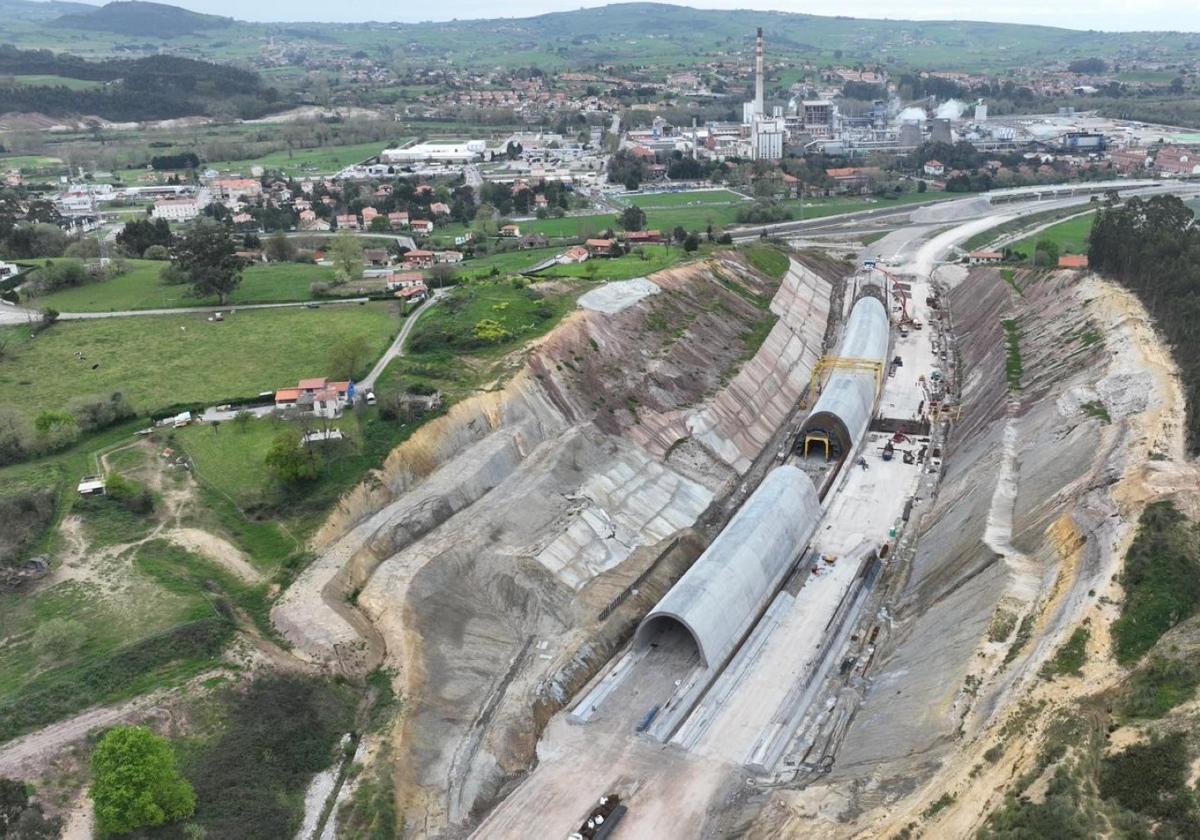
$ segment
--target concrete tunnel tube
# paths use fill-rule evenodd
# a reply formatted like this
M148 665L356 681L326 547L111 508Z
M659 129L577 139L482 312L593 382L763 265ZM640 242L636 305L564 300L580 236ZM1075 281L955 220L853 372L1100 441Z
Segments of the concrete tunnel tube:
M658 632L684 630L694 642L703 667L711 672L722 668L753 626L814 534L823 511L810 477L793 465L783 465L771 471L703 554L697 560L642 621L635 635L635 646L643 649L654 642Z
M890 320L885 306L873 296L863 296L854 305L837 354L840 358L879 362L880 374L865 370L834 370L801 428L799 438L803 447L802 454L807 455L810 443L825 444L827 458L836 444L844 457L854 451L870 424L874 411L882 370L886 368L890 339Z

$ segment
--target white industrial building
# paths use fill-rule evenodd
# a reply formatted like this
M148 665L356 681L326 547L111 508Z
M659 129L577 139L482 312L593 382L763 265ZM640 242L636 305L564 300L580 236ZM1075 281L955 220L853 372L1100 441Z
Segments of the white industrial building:
M155 202L152 212L152 217L156 219L165 219L169 221L182 222L193 220L199 216L201 208L197 198L173 198L161 199Z
M383 150L380 156L381 161L392 164L403 163L437 162L448 163L468 163L482 160L487 147L484 140L470 140L463 142L433 143L417 144L409 147Z

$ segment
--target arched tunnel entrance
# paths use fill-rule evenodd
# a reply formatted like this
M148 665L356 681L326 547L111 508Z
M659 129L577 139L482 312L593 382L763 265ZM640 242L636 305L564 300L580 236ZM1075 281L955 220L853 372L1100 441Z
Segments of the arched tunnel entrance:
M662 613L651 613L640 625L634 638L638 648L642 649L653 648L657 657L685 660L697 659L702 667L708 668L708 661L700 639L686 622L674 615Z
M844 422L837 416L829 412L822 411L812 415L806 420L796 441L801 457L806 458L814 452L823 454L826 460L840 460L851 448L850 434Z

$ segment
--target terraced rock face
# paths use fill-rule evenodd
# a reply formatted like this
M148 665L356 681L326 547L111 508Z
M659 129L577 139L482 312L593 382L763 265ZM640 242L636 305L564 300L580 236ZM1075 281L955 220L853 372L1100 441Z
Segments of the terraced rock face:
M1113 285L1072 273L1018 273L1006 283L995 269L974 269L952 289L951 302L963 380L962 408L945 455L943 482L922 521L915 556L889 608L891 631L882 637L875 675L827 779L805 791L776 797L783 810L764 810L751 837L783 837L802 830L817 836L892 836L910 823L932 825L927 808L943 794L946 813L927 836L966 836L981 819L998 780L984 777L990 788L976 799L970 782L991 762L980 757L999 724L1011 719L1043 664L1108 588L1147 496L1145 486L1150 453L1181 450L1176 414L1181 402L1166 359L1135 302ZM1021 736L1000 736L1006 749Z
M462 402L395 451L374 481L351 493L322 533L328 547L280 602L272 617L305 656L360 671L381 661L397 673L396 688L406 699L405 715L394 737L397 788L409 828L422 837L466 822L534 762L539 728L630 634L638 619L702 551L705 542L694 529L727 494L785 420L820 353L831 289L845 266L831 262L796 263L779 288L735 256L667 271L629 285L609 284L597 305L578 311L538 344L506 387ZM748 343L767 333L760 349ZM345 599L355 592L357 610Z

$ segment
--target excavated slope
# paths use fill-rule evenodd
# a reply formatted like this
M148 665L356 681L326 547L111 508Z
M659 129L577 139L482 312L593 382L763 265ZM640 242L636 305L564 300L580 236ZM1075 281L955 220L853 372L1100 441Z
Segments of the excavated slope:
M424 837L467 822L533 763L539 727L629 636L638 619L700 553L704 544L691 527L732 490L758 439L766 442L786 416L782 401L805 386L821 349L831 289L842 267L831 262L793 263L772 304L779 319L752 360L745 341L768 314L751 299L776 287L737 256L662 272L651 277L659 293L629 296L629 306L577 311L531 351L524 366L503 389L465 400L393 452L380 474L348 496L322 532L328 546L278 604L272 618L304 656L358 670L382 661L397 672L396 689L407 699L403 722L394 734L397 791L409 828ZM737 422L739 411L756 436L727 440L720 431ZM707 412L703 437L688 432L701 412ZM345 603L347 593L358 593L356 611Z
M759 818L752 837L786 837L801 829L815 836L890 836L920 816L920 809L954 786L971 765L958 760L964 747L1013 708L1039 668L1111 578L1119 559L1115 550L1140 513L1145 497L1131 498L1122 478L1146 468L1150 452L1168 448L1159 416L1173 399L1169 371L1156 376L1146 360L1149 330L1116 312L1112 301L1125 295L1105 282L1071 273L1017 274L1018 293L992 269L973 269L950 295L963 380L962 411L945 454L945 473L932 508L922 519L916 555L890 611L891 631L882 637L874 677L826 781L801 792L781 794ZM1019 390L1009 389L1006 373L1013 358L1002 321L1017 323L1021 373ZM922 803L903 811L898 803Z

